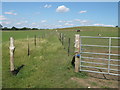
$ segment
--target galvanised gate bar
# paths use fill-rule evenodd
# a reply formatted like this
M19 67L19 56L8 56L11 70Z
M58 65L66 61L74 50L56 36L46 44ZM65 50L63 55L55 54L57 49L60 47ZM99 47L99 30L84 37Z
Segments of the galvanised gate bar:
M80 71L83 71L97 73L106 74L120 76L120 72L119 74L120 70L117 68L120 67L120 65L118 63L120 62L119 58L120 54L118 54L118 48L120 48L120 47L117 42L117 45L112 45L112 40L116 40L118 42L119 42L118 40L120 40L120 37L101 37L85 36L80 36ZM86 39L84 38L92 39L90 40L95 39L103 39L108 40L107 43L108 41L108 45L96 45L92 44L94 45L85 44L83 43L83 39ZM93 51L89 52L85 52L83 48L83 47L87 47L96 48L94 47L103 48L109 48L107 49L108 51L107 53L103 53L91 52ZM117 53L116 54L112 53L110 52L112 52L111 48L116 48ZM101 58L100 59L101 55L108 57L106 58ZM100 56L96 58L94 56L96 55ZM111 58L115 56L115 57L117 58L113 59ZM99 62L94 62L94 59L96 61L101 61ZM94 55L91 57L88 55L90 55ZM86 56L83 55L87 54L86 55ZM96 69L98 70L93 70ZM91 61L92 59L93 61ZM104 52L104 49L103 50ZM90 64L92 65L89 65Z

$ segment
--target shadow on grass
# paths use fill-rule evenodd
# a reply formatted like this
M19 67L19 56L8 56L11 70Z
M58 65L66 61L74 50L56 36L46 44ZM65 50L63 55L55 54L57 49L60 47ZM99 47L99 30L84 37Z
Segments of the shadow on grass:
M98 74L96 75L92 73L93 74L88 75L91 77L99 79L107 80L120 81L120 77L118 76L109 75L105 74L107 75L103 74L104 75L100 74L102 75Z
M17 75L19 72L25 65L22 65L18 67L18 68L11 72L13 75Z

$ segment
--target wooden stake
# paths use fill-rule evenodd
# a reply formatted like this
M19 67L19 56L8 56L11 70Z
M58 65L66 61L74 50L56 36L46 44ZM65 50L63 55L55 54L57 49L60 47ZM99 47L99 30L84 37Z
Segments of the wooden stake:
M64 45L64 34L62 34L62 45Z
M69 57L70 49L70 37L68 40L68 55Z
M36 47L36 34L34 37L34 43Z
M27 35L28 45L28 51L27 49L28 53L28 56L30 56L30 52L29 41L29 37Z
M75 36L75 72L79 72L80 66L80 36L81 35L77 34Z
M61 43L61 33L59 33L59 39Z
M60 33L60 43L61 41L61 34L63 33Z
M10 52L10 70L11 72L15 70L14 65L14 52L15 50L14 41L13 37L10 37L10 48L9 46Z

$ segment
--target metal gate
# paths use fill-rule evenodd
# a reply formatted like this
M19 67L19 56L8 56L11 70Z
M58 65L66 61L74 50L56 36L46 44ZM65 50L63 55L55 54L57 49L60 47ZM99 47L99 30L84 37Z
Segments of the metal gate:
M119 50L118 52L118 48L120 48L120 45L119 47L118 43L120 39L120 37L101 37L85 36L80 36L80 71L83 71L97 73L106 74L120 76L120 70L118 69L120 66L118 63L120 62L120 57L119 59L120 54L118 54ZM85 40L88 42L93 41L91 40L96 39L97 42L100 39L102 43L101 42L102 45L93 44L93 42L90 44L87 43L85 44L83 39L92 39L90 40ZM104 43L105 39L106 41L108 44L109 45L105 45ZM87 51L87 48L90 48L90 51ZM103 50L107 49L107 52L106 52ZM102 53L97 51L104 51ZM95 50L97 52L92 52ZM113 52L112 50L113 48ZM114 44L115 43L117 44Z

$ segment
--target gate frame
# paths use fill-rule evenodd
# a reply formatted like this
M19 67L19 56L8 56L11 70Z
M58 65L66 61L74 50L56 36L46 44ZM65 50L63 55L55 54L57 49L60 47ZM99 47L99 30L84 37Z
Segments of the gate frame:
M120 56L120 54L111 54L111 47L116 48L120 48L119 44L118 46L114 46L110 45L112 44L112 39L120 39L120 37L102 37L88 36L81 36L78 34L75 35L76 38L76 35L79 35L80 39L79 38L80 42L79 40L80 44L79 43L80 47L79 50L80 48L79 52L80 50L80 57L78 61L80 61L79 67L80 67L79 71L83 71L97 73L105 74L112 75L120 76L120 73L116 74L114 73L110 73L110 70L117 71L119 72L120 70L115 69L111 69L110 66L118 66L119 68L120 65L114 64L110 64L110 61L118 61L119 63L120 60L118 59L119 60L115 59L111 59L111 56ZM94 67L88 66L84 66L80 63L85 62L87 61L83 61L82 58L95 59L104 60L108 61L108 65L107 63L108 67L108 68ZM98 38L109 39L109 45L108 46L98 45L94 45L82 44L82 38ZM82 46L98 47L108 47L109 52L107 53L100 53L88 52L82 52ZM82 57L82 54L85 53L90 54L103 55L107 55L108 57L108 59L104 58L100 58L86 57ZM89 70L82 70L82 67L94 68L99 69L107 69L107 72L100 72ZM102 65L105 63L95 63L98 64L102 64ZM91 63L96 64L92 62L87 62L87 63ZM78 55L78 51L76 55L75 53L75 56ZM76 42L75 43L76 45ZM77 57L76 58L77 60Z

